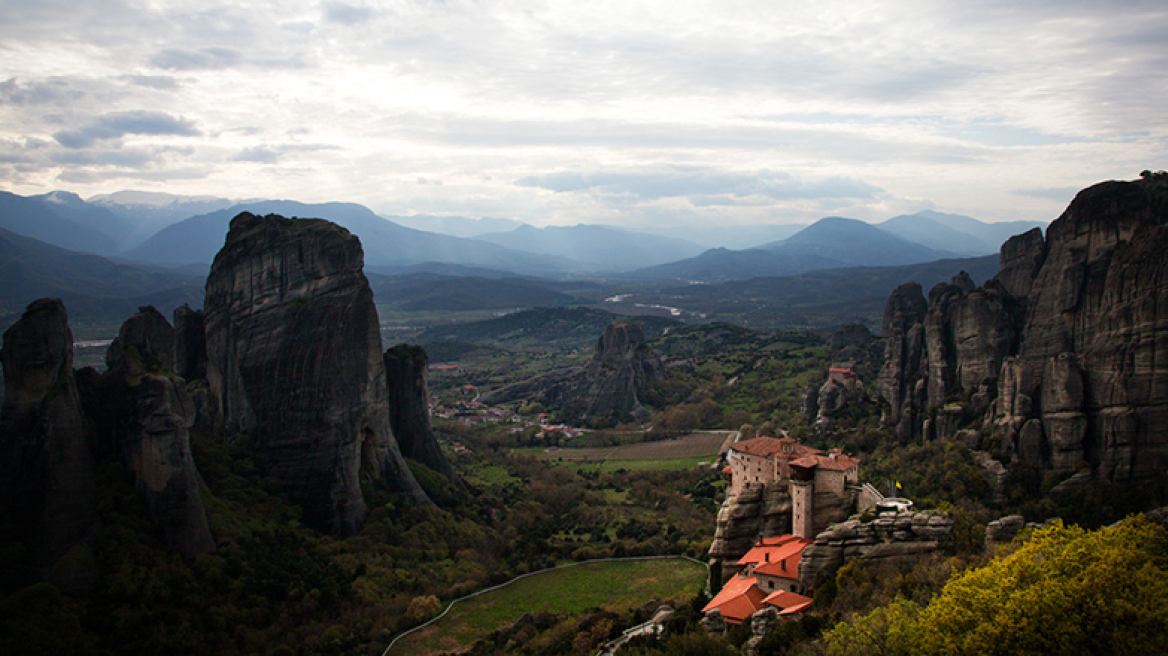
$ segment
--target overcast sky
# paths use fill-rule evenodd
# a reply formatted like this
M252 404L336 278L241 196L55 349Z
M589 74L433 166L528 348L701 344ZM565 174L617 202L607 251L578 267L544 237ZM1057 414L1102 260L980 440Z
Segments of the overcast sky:
M589 222L626 225L808 222L832 214L874 221L925 208L970 215L983 220L1054 219L1078 189L1104 179L1132 179L1143 169L1168 169L1168 3L1073 1L788 2L581 0L564 2L448 1L232 3L0 0L0 189L27 195L63 188L87 196L127 189L222 196L356 201L384 214L430 213L518 218L538 225Z

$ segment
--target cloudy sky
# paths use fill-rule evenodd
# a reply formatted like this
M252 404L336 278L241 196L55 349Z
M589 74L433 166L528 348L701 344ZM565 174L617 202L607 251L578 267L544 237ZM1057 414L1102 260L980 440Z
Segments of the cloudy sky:
M925 208L970 215L983 220L1053 219L1078 189L1102 179L1134 179L1142 169L1168 169L1168 3L1073 1L845 2L572 0L568 1L423 0L253 3L87 0L0 0L0 189L28 195L63 188L87 196L127 189L222 196L355 201L386 214L428 213L516 218L540 225L592 222L626 225L807 222L832 214L874 221Z

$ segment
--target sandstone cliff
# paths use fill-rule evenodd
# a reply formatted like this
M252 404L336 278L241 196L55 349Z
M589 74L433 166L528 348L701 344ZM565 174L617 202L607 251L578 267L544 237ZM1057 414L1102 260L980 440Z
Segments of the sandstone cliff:
M59 299L41 299L30 304L21 319L4 333L0 359L3 365L6 393L0 419L0 502L29 552L38 575L48 574L57 583L68 583L50 574L55 563L70 550L78 546L96 527L96 469L73 372L73 341L64 306Z
M459 478L441 450L435 437L430 423L426 377L429 357L421 346L401 344L387 350L384 354L391 426L403 456L421 462L431 469L444 475L453 483L461 485Z
M873 562L884 562L898 564L911 561L935 552L942 543L949 539L953 525L952 519L940 513L928 511L919 512L905 510L881 512L874 518L865 519L863 515L856 515L817 534L814 543L805 548L799 564L799 583L808 588L814 587L818 575L852 558Z
M135 478L135 486L146 501L149 518L162 532L171 547L187 556L214 551L215 545L209 530L199 490L199 475L191 454L188 428L195 422L196 410L184 381L169 370L174 360L175 331L161 314L152 307L145 307L124 322L118 336L111 344L107 353L107 371L104 382L111 403L117 412L112 430L118 453Z
M224 246L215 259L207 282L204 313L209 386L228 429L249 435L254 442L258 460L280 481L290 499L302 506L308 524L336 534L351 534L360 527L368 513L360 481L382 481L408 502L427 503L427 498L404 462L392 433L377 313L363 267L363 253L358 239L340 226L319 219L288 219L274 215L261 217L244 212L233 219Z
M483 396L482 403L496 404L522 400L536 400L548 406L564 408L579 412L584 417L596 415L603 416L618 412L630 414L639 421L647 421L651 415L640 403L637 394L641 387L665 379L664 368L660 360L649 352L643 333L634 323L619 320L608 326L604 333L598 340L593 358L588 364L582 367L552 372L493 391Z
M886 418L902 438L953 436L960 429L980 431L982 448L998 450L1013 465L1026 464L1078 485L1090 479L1111 483L1134 484L1161 479L1168 463L1168 257L1168 178L1154 175L1134 182L1106 182L1081 191L1044 236L1037 230L1011 238L1002 246L999 275L976 290L964 284L938 285L925 303L918 286L902 286L890 297L885 315L886 359L877 390L889 405Z

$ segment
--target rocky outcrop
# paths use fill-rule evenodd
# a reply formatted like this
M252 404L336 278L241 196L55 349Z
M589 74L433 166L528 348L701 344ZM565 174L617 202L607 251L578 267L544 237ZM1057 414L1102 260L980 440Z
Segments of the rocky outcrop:
M204 315L208 361L207 382L228 430L248 435L254 444L257 460L279 481L289 498L303 508L307 524L341 536L356 532L368 514L360 483L382 481L409 503L429 502L403 460L392 432L378 320L369 284L363 273L363 253L358 239L340 226L318 219L292 219L243 213L233 219L224 246L215 259L207 282Z
M651 416L638 400L638 390L646 385L664 380L665 371L660 360L650 352L641 329L629 321L618 321L608 326L598 341L592 361L582 367L556 371L495 390L483 396L481 401L490 405L523 400L532 400L578 413L582 416L605 416L615 413L626 413L643 422Z
M882 330L885 340L885 353L884 362L877 380L877 394L889 404L886 421L894 426L905 425L908 435L899 427L897 432L903 440L912 435L912 426L916 424L917 403L915 387L921 375L924 340L923 322L928 308L919 283L907 283L895 289L887 302L883 319Z
M778 609L773 606L767 606L753 614L750 619L750 626L751 636L743 646L743 656L758 656L758 646L773 633L780 621Z
M873 342L875 338L864 324L856 323L843 325L833 332L830 341L832 352L837 354L849 348L856 348L863 349Z
M424 348L414 345L401 344L388 349L384 354L391 427L403 456L420 462L445 476L453 483L461 485L461 481L442 451L435 437L430 423L426 377L428 366L428 358Z
M173 311L173 326L175 334L174 361L174 372L186 381L205 380L207 364L205 329L202 311L193 309L184 304Z
M195 422L196 410L184 381L169 369L174 359L174 329L154 307L144 307L124 323L108 350L105 385L118 412L113 430L119 454L134 477L136 488L145 500L149 518L162 532L168 545L183 554L191 556L212 551L216 547L209 530L199 488L199 475L192 457L188 430Z
M58 299L41 299L30 304L23 316L4 333L0 357L3 369L6 393L0 419L0 502L34 561L31 566L58 583L69 583L51 575L54 566L65 554L78 545L96 528L96 469L73 371L73 339L62 302Z
M1023 463L1066 479L1074 474L1080 481L1064 489L1080 489L1091 479L1106 483L1139 484L1162 479L1168 461L1168 277L1168 178L1152 175L1135 182L1105 182L1082 191L1043 236L1037 229L1010 239L1002 246L999 274L980 289L954 284L933 290L925 317L919 321L924 341L918 357L908 336L917 330L919 301L903 287L889 298L885 322L886 360L879 384L880 395L890 404L887 420L905 438L922 436L926 424L940 437L951 436L950 431L974 428L999 440L999 451L1010 464ZM953 403L962 408L963 422L947 423L939 414Z
M876 518L865 521L861 515L854 515L846 521L835 525L817 535L813 544L806 547L799 564L799 581L802 586L813 588L820 573L838 566L848 559L857 558L870 562L898 564L915 560L933 553L950 538L954 521L940 512L903 510L881 512Z

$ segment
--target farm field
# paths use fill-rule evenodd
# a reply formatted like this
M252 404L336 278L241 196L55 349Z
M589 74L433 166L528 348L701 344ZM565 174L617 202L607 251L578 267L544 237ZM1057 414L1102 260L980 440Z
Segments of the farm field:
M465 650L492 631L508 626L529 612L576 613L591 607L625 608L640 605L651 599L680 601L693 596L704 584L707 570L701 564L679 557L647 560L588 562L539 573L514 581L502 587L456 603L450 611L435 623L406 636L393 645L387 656L417 655L422 656Z
M549 462L574 466L579 469L610 471L623 468L629 470L638 469L671 470L692 468L702 462L712 462L733 440L736 433L729 431L696 432L676 439L631 444L612 447L580 448L542 448L514 449L515 452L539 458Z

